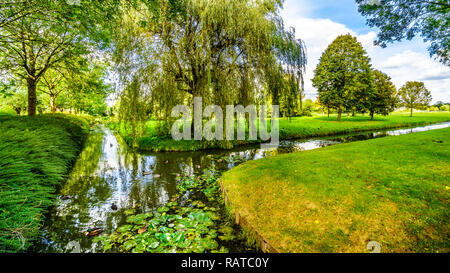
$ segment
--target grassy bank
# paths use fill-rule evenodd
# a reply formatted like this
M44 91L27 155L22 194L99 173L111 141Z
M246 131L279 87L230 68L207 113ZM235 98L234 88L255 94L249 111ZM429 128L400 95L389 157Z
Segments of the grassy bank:
M55 189L64 179L82 146L85 135L89 128L88 123L82 118L67 115L58 114L54 115L44 115L36 117L12 116L0 116L0 123L0 252L19 252L24 251L28 248L39 231L40 226L43 220L43 215L48 207L53 204Z
M409 113L394 113L386 117L376 115L375 120L371 121L369 116L343 117L341 121L337 121L335 116L295 117L290 120L284 119L280 119L280 139L295 139L326 136L373 130L406 127L424 125L434 123L450 121L450 112L436 112L432 113L415 113L413 117L409 117ZM137 139L137 146L139 150L148 151L190 151L219 148L224 148L223 143L217 142L210 142L190 141L186 140L176 141L169 136L158 136L156 128L159 124L155 121L150 121L146 123L143 136ZM130 147L133 142L130 130L126 130L123 126L119 129L118 123L112 122L107 124L112 129L117 130ZM247 141L234 141L227 144L227 148L254 143Z
M239 166L224 174L222 180L232 204L231 208L250 222L254 228L276 248L284 252L368 252L366 246L369 241L376 241L380 243L382 252L449 252L450 242L448 238L450 190L450 128L445 129L338 145L325 148L252 161Z

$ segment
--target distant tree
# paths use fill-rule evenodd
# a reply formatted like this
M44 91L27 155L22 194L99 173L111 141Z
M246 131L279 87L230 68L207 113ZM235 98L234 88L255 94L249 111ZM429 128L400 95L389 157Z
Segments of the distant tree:
M399 90L398 94L402 104L409 108L411 112L410 116L412 117L414 108L418 108L426 106L431 102L432 98L430 91L426 88L423 82L411 81L413 82L408 82L403 86Z
M436 108L441 108L444 104L444 102L440 101L436 102L433 106L438 107Z
M348 34L337 37L328 47L321 57L318 65L315 71L315 75L312 80L313 86L317 88L322 105L338 110L338 119L340 121L343 109L351 109L362 110L366 108L368 99L373 92L372 67L371 69L370 60L362 46L355 37Z
M397 102L396 91L395 85L391 82L391 78L387 75L378 70L373 70L374 83L375 93L370 97L367 110L369 111L372 121L375 114L387 115L394 110Z
M92 115L105 115L107 110L106 100L108 96L112 91L111 86L105 83L106 66L102 64L95 64L91 63L85 70L78 73L71 73L69 76L70 80L67 84L67 90L60 99L58 103L74 109L78 112L83 112Z
M450 105L446 104L440 107L440 111L450 111Z
M365 0L355 0L359 7L359 12L364 16L368 17L367 21L369 26L374 27L378 27L380 30L376 44L385 47L389 43L406 39L410 40L417 35L422 36L425 41L432 43L428 49L431 56L435 56L439 61L450 67L450 33L449 29L450 7L450 2L447 0L424 1L420 0L376 0L369 1Z

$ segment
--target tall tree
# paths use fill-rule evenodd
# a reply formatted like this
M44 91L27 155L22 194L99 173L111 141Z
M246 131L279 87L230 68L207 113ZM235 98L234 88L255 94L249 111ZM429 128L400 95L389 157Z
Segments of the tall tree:
M1 8L2 14L0 18L0 50L4 53L4 57L0 61L0 69L9 73L11 77L19 78L25 82L28 90L28 113L31 117L36 114L37 100L37 85L48 70L57 68L63 64L68 67L75 57L87 54L89 45L93 42L105 41L107 36L105 32L99 31L99 23L103 15L108 14L102 11L109 10L111 0L101 2L97 1L83 1L82 5L72 5L66 1L46 0L38 1L34 0L18 0L10 1ZM107 17L103 18L105 22Z
M214 103L221 106L239 103L245 105L251 104L261 92L257 87L267 87L274 100L278 99L281 92L276 93L284 78L285 71L275 51L276 46L283 43L275 43L275 36L281 32L277 21L279 17L277 13L283 1L273 0L262 1L238 0L193 0L164 1L137 1L138 6L123 9L122 27L117 29L116 55L122 81L126 85L122 87L121 113L136 113L141 117L149 114L163 118L169 117L172 106L179 104L192 105L193 97L202 97L205 104ZM297 50L301 51L296 62L301 64L305 63L303 45L296 40ZM137 120L139 117L127 115L124 119ZM298 69L299 65L291 61L292 66Z
M423 82L409 81L403 86L399 89L398 93L402 104L410 109L410 116L412 117L414 108L418 108L428 106L432 99L431 93L425 86Z
M373 75L375 92L370 96L367 109L369 111L372 121L375 114L387 115L394 110L397 102L396 91L396 87L392 82L390 77L384 73L378 70L374 70Z
M431 56L435 56L442 63L450 67L450 19L450 2L447 0L435 0L431 1L415 0L375 0L371 1L363 0L355 0L359 7L359 12L368 18L367 21L369 26L378 27L380 30L376 44L385 47L389 43L406 39L410 40L417 35L423 36L424 41L432 43L428 49Z
M314 87L318 90L320 102L325 105L338 111L338 120L340 120L344 109L350 109L363 110L367 108L368 99L373 92L372 67L371 69L370 60L362 46L355 37L348 34L337 37L328 47L321 57L318 65L315 70L315 75L312 81Z

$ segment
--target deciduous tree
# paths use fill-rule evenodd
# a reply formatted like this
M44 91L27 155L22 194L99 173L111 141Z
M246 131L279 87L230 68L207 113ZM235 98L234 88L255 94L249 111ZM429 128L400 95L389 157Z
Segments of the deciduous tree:
M338 111L338 120L340 120L343 109L350 109L363 110L367 108L368 99L373 93L373 87L372 70L370 60L362 46L355 37L348 34L337 37L328 47L321 57L318 65L315 71L315 75L313 79L313 86L317 88L319 94L320 102L325 105Z
M403 86L399 89L399 97L402 104L410 109L410 116L412 117L414 108L418 108L428 106L432 99L431 93L425 86L423 82L409 81Z
M369 111L372 121L375 114L387 115L394 110L397 102L396 91L396 87L392 82L390 77L384 73L378 70L373 70L374 88L374 92L370 98L368 104L367 110Z

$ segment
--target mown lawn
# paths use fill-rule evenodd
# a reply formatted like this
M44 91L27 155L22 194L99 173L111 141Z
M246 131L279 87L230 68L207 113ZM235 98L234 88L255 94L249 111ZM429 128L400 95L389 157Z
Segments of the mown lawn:
M385 117L376 115L375 120L371 121L369 116L365 115L358 115L354 117L343 116L341 121L337 121L335 116L295 117L290 120L284 118L280 119L280 139L294 139L335 135L363 131L414 126L450 121L450 112L435 112L431 113L421 112L417 112L413 117L409 117L409 113L394 113ZM173 140L170 136L158 136L157 131L158 121L151 120L145 124L144 135L137 139L137 145L140 150L149 151L188 151L217 148L222 148L221 143L215 142L205 142L184 140L178 141ZM117 123L109 122L109 127L118 131L127 143L131 146L133 142L130 129L126 130L123 126L119 129ZM225 147L231 148L234 146L245 145L251 143L247 141L234 141ZM268 126L270 129L270 120Z
M382 245L381 252L448 252L450 248L449 234L450 192L450 128L338 145L320 149L273 157L245 163L224 174L222 178L232 205L232 209L247 219L257 231L279 250L285 252L368 252L366 246L369 241L377 241Z
M88 123L82 118L66 115L57 114L34 117L14 116L0 116L0 252L21 252L26 250L39 232L40 226L47 208L53 204L56 187L63 181L82 147L85 136L89 128Z

